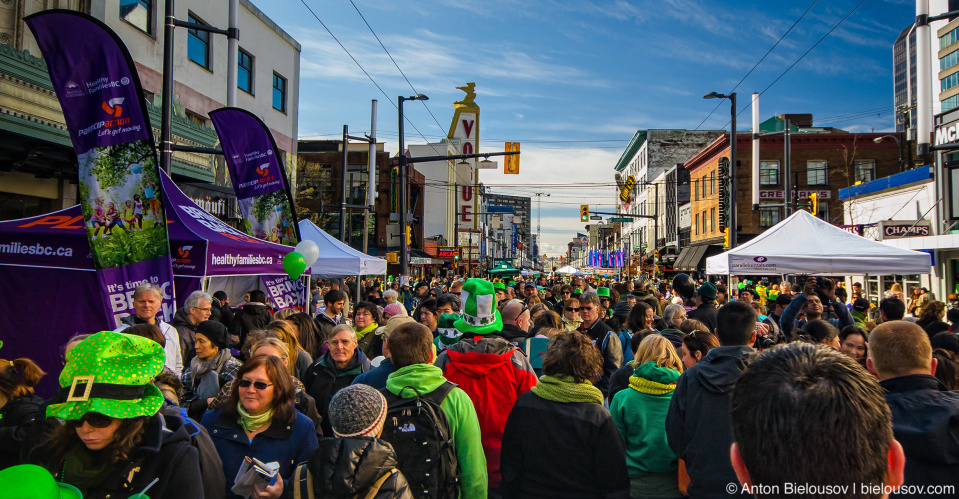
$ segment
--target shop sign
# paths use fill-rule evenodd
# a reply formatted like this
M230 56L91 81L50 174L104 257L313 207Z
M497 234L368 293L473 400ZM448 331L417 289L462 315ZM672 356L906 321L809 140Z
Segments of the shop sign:
M886 220L880 222L880 240L887 239L893 239L905 237L915 237L928 236L932 235L932 222L927 220L909 221L898 221Z
M809 198L811 194L816 193L819 199L830 199L831 195L831 190L799 190L796 199L802 199ZM781 190L760 190L760 200L784 200L784 192ZM797 192L793 190L790 194L794 194Z
M863 225L840 225L839 228L856 235L861 236L863 235Z
M450 259L456 257L456 251L454 247L437 247L437 258L445 258Z

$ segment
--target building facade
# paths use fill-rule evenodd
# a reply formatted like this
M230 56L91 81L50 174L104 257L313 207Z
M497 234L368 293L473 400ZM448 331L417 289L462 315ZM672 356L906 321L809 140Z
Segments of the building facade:
M49 2L13 0L0 3L0 114L0 199L2 205L21 208L0 210L0 217L15 218L34 215L76 204L76 160L59 105L35 40L23 21L24 16L52 7ZM300 45L248 0L240 0L237 106L249 110L264 120L274 136L292 180L295 172ZM173 140L178 145L215 148L219 143L207 113L227 105L227 38L178 27L175 40L173 104ZM87 13L104 22L117 33L131 54L144 89L143 99L157 138L159 134L163 55L163 3L156 0L121 1L95 0L65 0L55 6ZM190 197L209 206L234 206L236 201L223 157L196 153L174 152L171 175ZM224 28L228 27L228 3L185 0L176 3L176 18Z
M532 252L531 227L530 217L531 213L531 198L527 197L496 194L485 192L484 201L487 207L496 206L513 208L514 214L513 220L506 223L515 224L515 235L508 244L509 249L506 254L512 253L512 258L517 259L517 265L530 265Z

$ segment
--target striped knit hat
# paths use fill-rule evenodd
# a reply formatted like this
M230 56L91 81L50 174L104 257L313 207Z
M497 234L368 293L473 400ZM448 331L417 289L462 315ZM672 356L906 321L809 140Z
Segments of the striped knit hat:
M329 410L330 423L337 437L378 436L384 424L387 410L387 401L380 392L368 385L361 384L347 386L336 393L330 401Z

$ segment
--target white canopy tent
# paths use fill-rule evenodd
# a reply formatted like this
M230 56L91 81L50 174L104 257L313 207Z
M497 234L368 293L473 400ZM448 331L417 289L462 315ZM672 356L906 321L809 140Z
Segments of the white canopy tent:
M922 252L895 248L848 232L830 224L801 209L769 229L754 239L736 248L708 258L706 262L706 273L712 275L801 274L820 275L883 274L928 274L931 269L931 255Z
M309 220L304 219L299 222L301 240L310 240L317 244L319 251L319 257L311 268L311 275L322 277L334 277L372 275L385 275L387 271L387 263L385 259L369 256L343 243L321 229Z
M555 271L555 273L559 274L574 275L583 275L581 271L574 267L567 265Z

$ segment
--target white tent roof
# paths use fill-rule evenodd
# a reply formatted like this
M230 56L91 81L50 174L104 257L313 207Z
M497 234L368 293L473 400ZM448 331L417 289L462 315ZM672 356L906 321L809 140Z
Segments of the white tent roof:
M557 270L556 273L561 274L574 274L581 273L580 270L574 267L570 266L567 265Z
M354 249L333 237L321 229L309 220L304 219L298 223L302 240L312 240L319 248L319 257L311 268L311 274L323 277L331 277L365 275L385 275L387 271L387 263L385 259L370 256Z
M706 274L799 274L822 275L880 274L926 274L930 272L931 256L926 253L896 248L853 234L832 225L802 210L798 210L794 214L772 227L754 239L736 248L706 259Z

